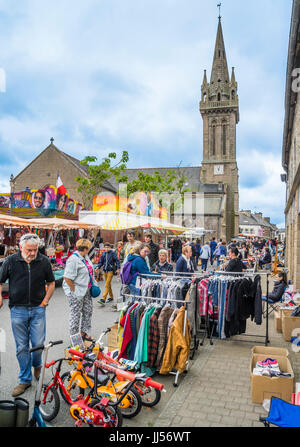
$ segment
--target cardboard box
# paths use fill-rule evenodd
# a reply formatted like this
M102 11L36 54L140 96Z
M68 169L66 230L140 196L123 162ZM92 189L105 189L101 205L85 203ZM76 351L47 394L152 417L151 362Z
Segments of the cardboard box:
M276 332L281 333L282 333L282 322L281 313L279 311L275 311L274 314L274 320L275 328Z
M252 349L252 355L256 354L260 354L265 356L265 358L274 358L274 356L288 357L289 356L289 352L288 350L284 348L272 347L266 346L268 347L262 346L254 346Z
M111 332L108 333L108 350L111 351L118 349L118 324L116 324L111 327Z
M286 341L290 342L292 336L300 336L300 317L293 317L290 315L294 312L291 310L282 310L282 330L283 336L285 340Z
M291 378L281 378L279 377L273 378L266 376L259 376L253 375L253 369L255 368L257 361L262 361L266 359L266 355L258 354L253 354L251 359L250 366L251 390L252 403L262 404L265 399L270 399L274 396L279 398L287 402L291 402L291 398L294 391L294 375L290 361L287 357L273 355L273 358L277 360L281 371L291 374Z

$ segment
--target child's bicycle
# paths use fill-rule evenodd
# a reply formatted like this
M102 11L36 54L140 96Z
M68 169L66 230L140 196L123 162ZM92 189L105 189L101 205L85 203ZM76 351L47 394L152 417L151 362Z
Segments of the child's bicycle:
M41 405L41 396L42 392L45 373L46 364L49 350L52 346L64 343L60 339L60 341L52 342L50 341L48 345L45 346L43 345L35 347L29 350L30 353L34 352L38 350L45 350L44 355L43 364L39 380L38 385L35 396L35 400L34 409L32 417L28 423L29 427L46 427L45 419L47 420L44 416L43 411Z
M84 423L90 424L103 425L103 421L98 413L105 410L105 406L109 405L119 411L117 407L132 388L137 381L141 381L145 383L146 386L151 386L161 390L165 387L149 378L145 378L143 374L135 374L128 371L121 370L105 363L105 362L97 360L93 360L94 354L80 352L70 348L69 353L74 356L78 356L79 358L87 360L88 362L93 361L94 369L94 382L93 393L90 392L85 399L81 399L74 402L70 409L71 416L76 420L76 425L81 425ZM99 397L97 393L98 385L98 371L112 373L121 377L128 382L121 396L116 402L112 402L108 399ZM91 402L91 394L93 394L94 399Z
M97 374L97 386L95 387L94 375L89 374L84 368L93 367L93 361L85 361L85 367L83 366L84 360L77 355L80 351L76 351L76 357L68 358L61 358L46 364L46 368L50 368L57 364L56 370L51 380L48 384L43 386L43 393L41 405L41 409L44 419L49 422L55 418L59 412L60 408L60 401L58 391L59 390L62 397L67 404L71 405L84 396L86 388L90 390L88 395L102 397L108 398L112 402L119 402L119 406L122 416L128 417L132 417L138 414L141 409L141 401L139 395L134 389L130 389L125 395L124 391L129 381L118 382L118 386L114 387L109 381L109 376L106 374ZM76 362L76 368L72 371L60 375L63 361ZM92 354L94 361L96 354Z
M115 366L116 368L130 370L130 371L135 370L131 365L134 362L122 362L122 360L118 361L106 353L104 351L102 339L109 331L110 333L110 328L102 333L97 341L92 342L85 352L93 352L97 354L97 360L101 360L107 363ZM157 405L161 398L161 390L150 386L145 386L145 382L141 381L137 381L134 385L134 389L140 397L143 406L150 407ZM75 389L78 385L80 388L80 393L84 395L84 390L86 387L86 383L75 379L75 374L70 373L66 373L67 375L69 374L69 383L71 383L71 389ZM117 376L110 379L113 381L122 379ZM118 385L114 382L115 387ZM122 412L125 417L127 416ZM78 374L77 377L78 380Z

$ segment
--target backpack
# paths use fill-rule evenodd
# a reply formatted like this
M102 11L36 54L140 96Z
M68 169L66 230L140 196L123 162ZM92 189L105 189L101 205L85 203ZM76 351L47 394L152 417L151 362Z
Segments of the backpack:
M120 277L123 285L124 284L129 285L133 278L133 277L137 276L138 272L133 275L131 273L132 261L127 261L122 265L120 273Z

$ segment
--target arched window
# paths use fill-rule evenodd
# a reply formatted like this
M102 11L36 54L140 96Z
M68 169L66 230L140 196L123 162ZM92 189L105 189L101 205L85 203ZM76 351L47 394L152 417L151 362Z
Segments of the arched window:
M232 99L233 101L235 98L235 90L232 90L232 95L231 93Z
M203 102L206 103L207 98L207 94L208 93L204 92L203 97Z
M223 122L222 127L222 143L223 155L226 155L226 146L227 132L227 128L226 123Z
M211 152L212 156L215 156L216 154L216 122L213 122L212 127L211 144Z
M221 100L221 95L222 94L218 93L218 102L222 101Z

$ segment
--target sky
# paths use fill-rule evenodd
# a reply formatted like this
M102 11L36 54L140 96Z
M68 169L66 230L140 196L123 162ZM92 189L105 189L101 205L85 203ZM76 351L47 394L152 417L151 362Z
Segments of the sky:
M86 155L96 155L99 160L110 152L128 151L130 159L128 166L132 168L173 166L199 166L202 160L203 138L202 120L199 109L204 68L211 72L218 20L217 0L69 0L24 0L17 2L10 0L0 0L0 192L9 192L9 174L16 175L49 144L52 136L56 147L82 160ZM270 217L274 223L284 227L285 185L280 181L284 112L285 83L292 0L223 0L221 14L229 71L234 66L239 89L240 119L237 129L237 153L240 181L240 209L250 209ZM4 72L6 80L4 89L1 76Z

